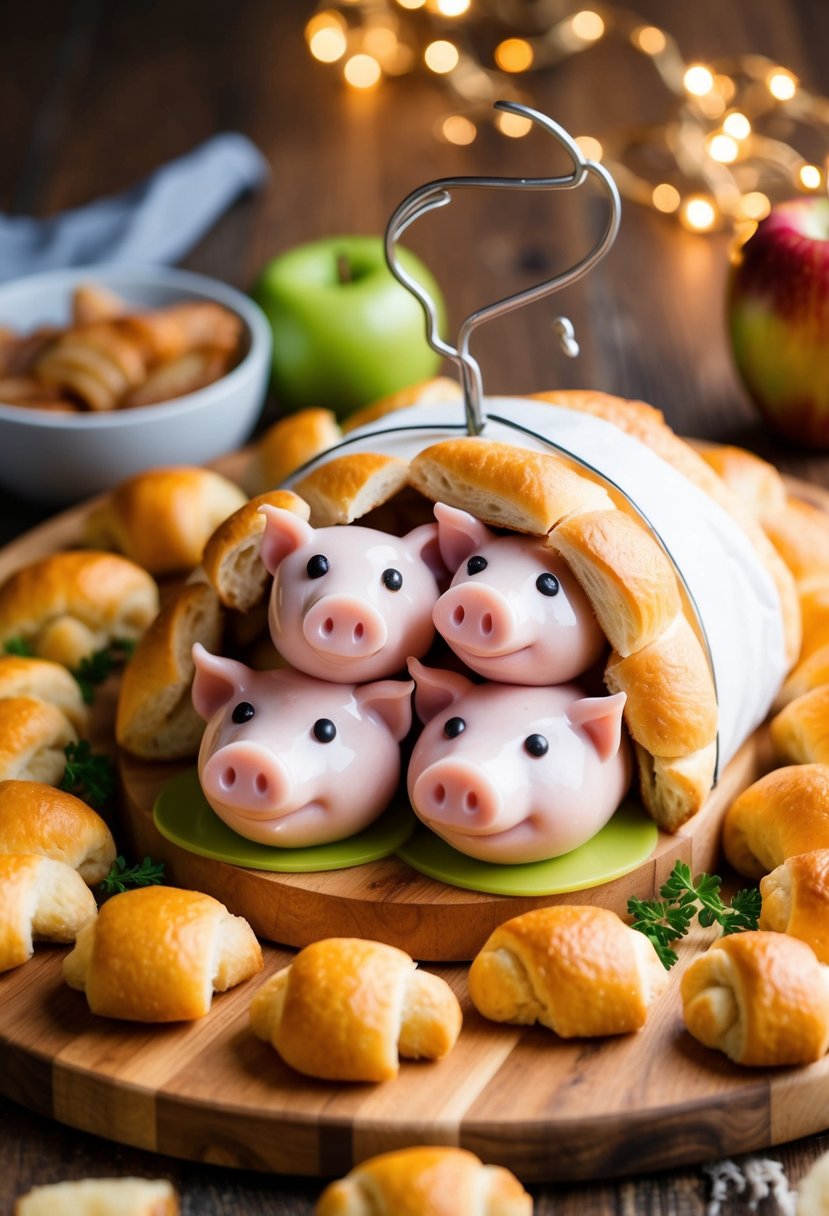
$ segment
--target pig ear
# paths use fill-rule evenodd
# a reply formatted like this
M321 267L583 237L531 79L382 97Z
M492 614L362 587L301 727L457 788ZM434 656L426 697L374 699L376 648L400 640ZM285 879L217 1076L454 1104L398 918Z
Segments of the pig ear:
M620 692L611 696L587 698L572 703L567 710L566 715L571 724L584 730L590 738L601 760L606 761L615 756L619 749L621 740L622 715L626 701L626 693Z
M425 563L437 581L447 578L447 568L442 557L439 541L438 527L434 524L424 524L414 529L403 538L403 543Z
M310 540L314 531L307 522L293 512L269 505L262 505L258 511L265 516L265 528L260 549L262 561L269 573L273 575L283 559Z
M210 654L200 643L195 643L192 649L192 656L195 667L195 675L192 690L192 700L195 711L208 722L216 712L242 691L249 669L234 660Z
M440 552L450 572L454 573L468 557L483 547L493 536L490 530L471 514L443 503L435 503L434 512L438 523Z
M414 658L408 658L407 663L409 673L415 681L415 708L418 716L424 724L462 697L475 686L473 682L462 675L448 670L427 668Z
M385 680L356 687L355 696L358 703L363 710L371 710L381 717L396 740L400 741L408 734L412 723L412 712L411 697L414 687L413 681Z

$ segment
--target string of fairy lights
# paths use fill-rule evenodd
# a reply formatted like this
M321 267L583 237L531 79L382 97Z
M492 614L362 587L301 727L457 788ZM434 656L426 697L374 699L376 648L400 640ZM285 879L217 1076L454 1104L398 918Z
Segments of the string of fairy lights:
M338 67L347 88L374 90L386 79L421 70L442 80L453 106L438 124L438 137L457 145L472 144L485 123L494 123L505 137L521 138L532 128L528 118L491 109L497 98L533 103L524 83L527 75L588 51L604 39L623 44L650 64L665 88L669 106L661 122L603 133L601 141L589 134L575 136L585 155L607 165L624 197L675 217L689 230L702 233L730 226L744 240L779 198L822 190L826 183L826 153L829 146L829 100L807 90L789 68L758 54L735 55L705 64L686 61L671 33L614 4L596 4L586 9L565 0L325 0L306 24L305 36L310 53L318 61Z

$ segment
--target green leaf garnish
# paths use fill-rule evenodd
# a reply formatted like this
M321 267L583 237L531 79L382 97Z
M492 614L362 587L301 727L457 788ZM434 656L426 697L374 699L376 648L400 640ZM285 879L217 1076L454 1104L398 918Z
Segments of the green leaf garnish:
M82 659L77 669L72 672L81 690L82 698L86 704L93 704L96 686L104 682L116 668L122 666L131 658L135 648L135 639L116 638L106 647L92 653Z
M65 747L66 765L60 788L77 796L97 810L104 809L114 794L116 787L115 771L111 760L107 756L93 752L88 740L80 740L77 744L70 743Z
M147 855L138 866L127 867L123 855L118 855L112 865L109 872L99 885L104 894L111 895L124 892L129 889L161 884L164 879L164 863L155 863Z
M34 652L29 643L21 636L9 638L4 644L3 649L5 654L23 657L34 657Z

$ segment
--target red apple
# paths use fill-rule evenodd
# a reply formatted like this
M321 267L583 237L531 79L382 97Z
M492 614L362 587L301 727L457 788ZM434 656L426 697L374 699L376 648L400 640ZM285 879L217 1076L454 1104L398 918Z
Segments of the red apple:
M776 206L742 248L729 280L727 310L731 341L737 367L752 398L771 427L786 438L816 448L829 450L829 198L804 198Z

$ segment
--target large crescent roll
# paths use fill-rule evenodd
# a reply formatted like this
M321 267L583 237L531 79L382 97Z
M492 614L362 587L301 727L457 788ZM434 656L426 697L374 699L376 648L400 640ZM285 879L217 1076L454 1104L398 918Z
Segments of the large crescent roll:
M0 698L0 780L17 779L41 781L56 785L62 781L66 765L65 747L77 741L77 733L67 717L54 705L26 695Z
M0 855L0 972L25 963L34 953L34 940L39 939L61 942L73 942L84 927L94 922L97 910L94 896L76 871L60 862L41 856L26 854L22 855Z
M329 1185L320 1197L315 1209L316 1216L532 1216L533 1200L511 1172L500 1166L485 1165L472 1153L459 1148L418 1146L382 1154L361 1163L344 1178Z
M219 901L199 892L156 886L124 892L105 902L96 921L79 934L74 950L64 959L64 978L70 987L85 992L91 1012L101 1016L153 1023L196 1019L209 1013L214 991L223 992L257 973L263 965L261 948L245 919L231 915Z
M439 1059L453 1047L461 1027L461 1009L453 992L442 978L420 970L408 954L390 945L362 939L334 938L319 941L303 948L289 966L275 975L257 991L251 1006L251 1026L257 1037L271 1043L282 1058L300 1073L328 1080L349 1081L382 1081L398 1075L399 1057Z
M486 1019L521 1024L540 1023L564 1038L620 1034L638 1030L646 1021L649 1006L666 985L667 975L649 939L625 925L615 913L599 907L562 905L533 910L510 920L495 929L471 965L468 978L470 996L476 1008Z
M39 854L61 862L77 871L87 884L96 885L107 875L116 855L116 848L111 832L101 817L85 803L70 793L40 782L17 780L0 781L0 854Z
M757 880L789 858L798 854L829 847L829 764L801 764L775 769L743 791L726 812L723 825L723 846L727 860L742 875Z
M788 934L805 942L812 948L820 962L829 964L829 847L789 857L760 881L762 901L759 928Z
M829 1045L829 969L820 963L809 945L785 934L753 930L721 938L691 963L682 978L681 987L684 1020L690 1033L706 1046L725 1052L736 1063L760 1067L805 1064L822 1058Z

